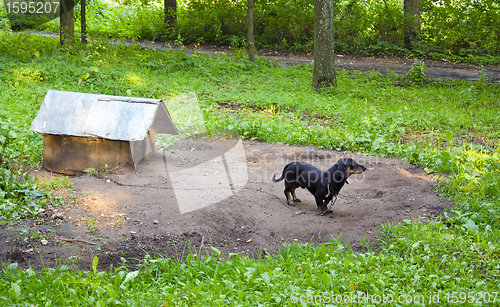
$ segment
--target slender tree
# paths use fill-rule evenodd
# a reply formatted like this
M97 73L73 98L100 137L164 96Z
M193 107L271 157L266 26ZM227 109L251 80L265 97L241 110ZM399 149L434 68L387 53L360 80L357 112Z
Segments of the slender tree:
M420 24L421 20L420 15L420 5L419 0L404 0L404 8L405 24L404 41L406 49L412 49L411 42L418 42L420 39Z
M177 7L176 0L164 0L164 8L165 14L164 23L170 27L170 28L174 28L176 27L177 17Z
M253 32L253 7L254 5L253 0L248 0L247 21L247 33L248 53L249 59L250 61L255 63L256 51L255 46L255 42Z
M74 0L61 0L60 3L60 41L61 45L74 42Z
M314 61L313 86L318 89L337 85L336 84L335 64L334 51L333 11L333 0L315 0L314 5L315 20L314 25Z
M87 43L86 30L86 0L81 0L81 38L81 42L85 44Z

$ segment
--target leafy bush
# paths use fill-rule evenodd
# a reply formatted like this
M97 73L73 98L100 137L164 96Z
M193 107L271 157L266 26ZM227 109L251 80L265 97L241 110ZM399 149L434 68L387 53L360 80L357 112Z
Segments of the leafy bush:
M10 28L10 23L5 7L3 2L0 2L0 29L5 29L9 30Z
M246 25L246 2L242 1L220 0L192 0L186 7L179 9L179 19L178 24L182 37L186 42L209 43L215 43L231 45L241 45L238 43L244 41Z
M297 0L288 1L284 0L256 1L254 23L254 32L257 38L257 45L265 47L271 47L281 49L304 50L312 50L314 39L314 0L299 1Z
M424 42L431 43L442 48L449 55L457 55L463 57L467 57L471 55L477 56L485 53L496 54L500 53L500 45L496 42L500 41L500 33L498 30L500 18L500 11L498 5L498 1L492 0L476 1L472 0L458 1L425 0L421 1L422 21L422 36Z
M411 65L408 76L410 82L416 85L420 85L425 84L428 80L426 76L425 71L427 68L424 62L423 61L415 60L413 64Z

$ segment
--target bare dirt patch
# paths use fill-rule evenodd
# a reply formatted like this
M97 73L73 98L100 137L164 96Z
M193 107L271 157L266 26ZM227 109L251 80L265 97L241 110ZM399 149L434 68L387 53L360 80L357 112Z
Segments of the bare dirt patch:
M55 265L57 258L60 263L71 263L83 269L89 269L93 256L98 255L101 269L119 265L124 257L130 263L146 254L167 254L173 257L180 257L191 249L199 252L212 245L226 253L251 254L255 252L272 253L284 242L303 241L324 242L338 237L356 246L363 239L374 239L381 223L396 223L406 219L433 219L452 205L441 200L434 191L435 178L426 175L422 169L404 163L397 159L357 155L344 152L335 152L308 147L300 147L244 141L240 144L244 150L246 178L236 178L229 158L224 164L231 175L230 185L224 190L224 182L219 182L216 168L217 158L239 143L235 140L212 140L198 139L181 141L161 155L140 163L136 170L125 169L104 173L103 177L87 175L72 178L79 198L67 208L50 208L40 215L41 219L23 222L12 230L0 226L0 261L18 261L25 267L29 263L36 268ZM351 177L340 193L331 213L322 216L316 215L314 197L305 190L297 189L297 196L303 201L293 208L285 206L284 183L271 183L272 174L279 174L288 162L297 160L306 161L322 169L327 169L340 158L349 156L369 168L365 173ZM179 189L179 171L188 175L183 194L174 190L174 182ZM38 176L54 176L41 169ZM202 199L191 206L189 200ZM211 185L221 184L220 190ZM10 259L10 253L14 251L14 259ZM305 210L309 214L297 214ZM176 198L185 197L184 202Z
M484 65L484 66L451 62L445 59L439 61L426 59L424 61L427 68L425 72L427 77L437 79L450 78L460 80L468 80L475 81L484 78L493 81L500 81L500 67L496 65ZM346 70L367 71L377 71L383 74L393 71L400 74L407 74L414 62L414 59L402 57L359 56L361 55L335 54L336 67ZM314 53L294 53L275 50L259 50L258 55L265 58L271 59L281 64L286 67L304 64L311 64L314 59ZM189 54L193 51L209 54L216 52L227 53L231 53L238 49L232 47L207 45L205 46L187 46L184 50ZM145 41L142 45L146 48L161 48L161 44L149 44Z

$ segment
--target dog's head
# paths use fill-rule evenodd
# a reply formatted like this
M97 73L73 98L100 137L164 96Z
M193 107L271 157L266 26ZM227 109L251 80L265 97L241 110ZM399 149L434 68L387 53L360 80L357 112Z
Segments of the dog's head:
M345 167L349 176L354 174L358 174L364 172L366 169L366 167L355 162L353 159L349 158L341 158L338 163L342 163Z
M349 158L340 158L334 167L336 166L336 168L334 178L336 182L346 181L348 177L354 174L358 174L364 172L367 168L355 162L353 159Z

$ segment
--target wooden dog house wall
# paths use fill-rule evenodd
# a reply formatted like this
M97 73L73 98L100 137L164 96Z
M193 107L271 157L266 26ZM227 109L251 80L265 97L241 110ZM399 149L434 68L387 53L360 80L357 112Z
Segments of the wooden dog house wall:
M89 168L101 169L106 165L110 168L122 167L128 165L136 165L143 158L155 152L156 133L171 134L179 134L163 101L152 99L99 95L49 90L46 95L38 113L29 130L37 131L43 135L43 159L44 167L49 170L62 173L77 173Z

